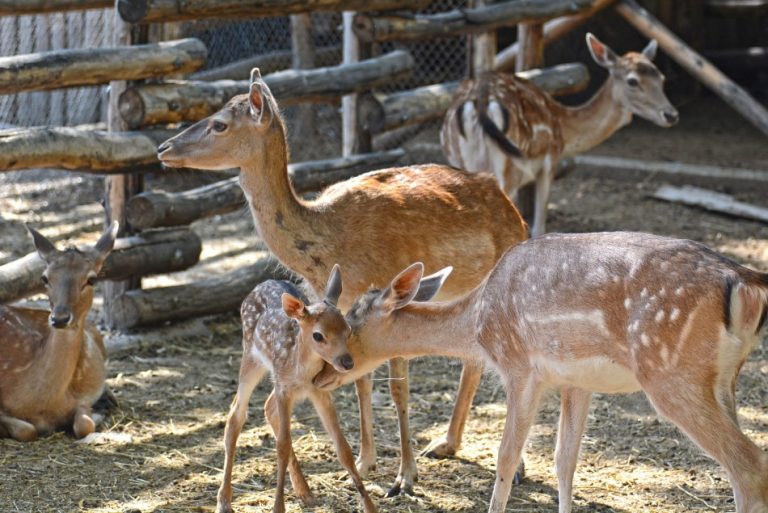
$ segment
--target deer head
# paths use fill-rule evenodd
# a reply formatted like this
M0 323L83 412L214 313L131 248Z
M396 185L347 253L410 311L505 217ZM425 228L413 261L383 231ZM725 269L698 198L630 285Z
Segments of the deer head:
M258 68L254 68L251 73L250 88L249 93L233 97L223 108L214 114L196 123L158 147L158 159L167 167L187 167L209 170L222 170L240 167L251 155L269 151L270 134L281 137L284 141L285 133L276 102L266 83L262 79Z
M288 316L295 319L299 322L302 340L310 342L314 351L339 372L346 372L354 368L354 361L349 353L347 343L351 330L338 307L337 303L342 291L342 281L339 267L337 263L333 268L326 287L323 301L306 306L302 300L288 293L282 294L282 301L283 309Z
M652 39L642 52L631 52L619 57L607 46L589 32L586 36L587 45L595 62L609 71L611 77L614 97L619 100L624 108L662 127L670 127L678 122L678 113L668 100L663 90L665 77L652 62L657 50L657 41Z
M50 304L51 313L49 319L51 326L58 329L76 326L86 315L92 304L94 283L106 258L113 248L119 226L115 220L105 231L93 247L83 251L73 248L62 250L56 249L52 242L31 227L27 227L32 236L38 254L47 264L41 279L46 289Z

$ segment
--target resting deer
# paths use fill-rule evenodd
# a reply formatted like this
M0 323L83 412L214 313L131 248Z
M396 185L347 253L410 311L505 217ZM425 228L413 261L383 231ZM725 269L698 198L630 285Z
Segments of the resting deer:
M442 147L450 164L472 172L492 171L501 186L515 202L518 188L535 181L535 203L532 236L544 234L550 188L560 158L586 151L599 144L631 121L633 113L664 127L673 126L678 120L678 113L663 93L664 77L651 61L655 56L658 44L653 39L641 53L631 52L620 57L591 34L586 34L587 45L595 61L609 71L609 77L597 93L585 104L575 107L564 106L529 81L504 73L486 72L477 79L462 82L444 119L440 135Z
M408 263L421 260L430 270L452 265L456 268L455 279L443 289L442 298L456 297L476 287L508 247L526 238L526 227L512 203L488 174L477 175L440 165L413 166L375 171L331 186L311 202L296 197L287 172L288 155L285 128L273 96L256 68L252 73L250 93L235 97L221 110L159 146L159 159L167 166L218 170L240 167L240 183L246 195L257 229L266 245L284 265L306 278L315 291L321 290L333 262L339 263L345 272L345 288L338 305L345 310L354 298L373 284L381 286ZM401 360L390 361L390 387L397 409L401 433L401 467L391 493L410 492L416 477L416 465L411 446L407 418L408 385L406 364ZM458 447L469 408L483 371L480 365L464 365L456 404L446 440L438 440L427 449L437 455L451 455ZM376 464L372 430L371 381L369 377L357 381L361 413L361 451L357 465L363 476Z
M355 466L353 453L342 432L330 394L314 387L311 380L322 370L325 361L340 372L347 372L355 365L347 350L346 343L350 330L336 304L342 291L341 275L338 266L334 266L322 301L309 305L306 299L290 282L270 280L257 285L242 304L241 313L243 328L243 352L240 369L238 390L228 416L225 429L225 454L224 477L218 493L217 513L232 513L232 472L237 440L247 417L248 405L252 392L267 372L273 376L274 388L265 404L265 415L277 439L277 486L273 512L284 513L284 489L286 468L290 468L290 476L294 490L305 504L314 504L314 499L293 451L290 432L290 416L295 403L309 396L333 442L342 465L350 475L362 499L365 513L375 513L376 509L369 497Z
M552 234L525 242L508 250L483 284L463 298L443 303L411 303L419 288L423 267L417 263L401 273L383 291L373 290L360 297L345 316L353 331L348 343L358 373L396 354L409 357L431 354L484 359L500 376L507 392L507 417L498 456L497 476L488 512L504 512L516 468L542 393L551 387L561 390L561 412L555 453L560 513L571 512L573 476L592 393L627 393L642 390L655 408L725 468L734 489L737 513L768 513L768 456L743 434L738 425L735 389L738 372L752 349L759 343L768 312L768 275L741 266L698 243L636 233L618 232L587 234ZM314 380L319 387L329 390L347 378L326 370Z
M99 330L85 320L93 301L93 285L105 259L112 249L119 227L114 222L104 233L92 249L86 251L70 248L60 251L39 232L29 227L38 255L47 263L42 278L50 303L51 311L0 305L0 436L13 438L20 441L30 441L71 425L75 437L79 439L91 434L96 428L90 408L105 391L106 353Z

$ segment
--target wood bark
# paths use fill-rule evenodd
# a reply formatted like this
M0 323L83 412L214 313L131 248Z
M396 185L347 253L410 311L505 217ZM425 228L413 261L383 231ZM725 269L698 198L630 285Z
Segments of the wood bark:
M0 57L0 94L8 94L26 91L34 91L103 84L116 80L133 80L194 71L204 65L207 53L205 45L199 39L190 38L154 44L108 48L68 49L5 57Z
M592 0L526 0L528 1L503 2L481 7L454 10L436 14L408 16L377 16L359 13L355 18L354 25L355 32L361 40L366 42L405 41L422 40L468 33L487 32L503 26L509 26L524 22L546 21L554 17L576 13L590 7Z
M743 89L721 72L701 55L696 52L648 12L633 0L623 0L614 7L626 20L647 37L656 39L660 47L673 59L695 77L723 99L727 103L766 135L768 135L768 110L759 103Z
M0 0L0 16L14 16L40 14L80 10L110 8L115 4L112 0Z
M429 4L431 0L186 0L182 2L175 0L117 0L116 7L121 18L126 22L135 23L166 22L214 17L219 18L239 18L277 16L282 16L304 12L327 11L339 12L347 10L382 11L403 9L418 10Z
M94 173L112 174L124 172L129 169L135 171L157 170L159 166L156 155L157 146L168 138L174 136L178 131L161 129L138 132L110 132L70 127L33 127L35 128L0 130L0 172L14 170L36 168L48 168L72 170Z
M290 15L292 53L291 60L293 69L311 69L315 67L315 52L313 40L311 17L309 13L302 13ZM294 122L291 133L292 140L305 141L312 140L315 136L314 107L309 104L303 104L296 107Z
M244 207L246 202L243 192L239 185L238 176L206 186L177 193L149 192L134 196L128 203L128 221L134 228L143 229L160 226L176 226L188 224L198 219L236 210ZM294 188L298 194L319 190L333 183L344 180L371 170L393 165L405 155L403 149L377 153L358 155L337 159L298 163L288 166Z
M99 277L100 279L119 280L134 276L144 276L174 272L186 269L198 263L201 250L201 239L189 229L178 229L146 231L140 235L117 239L113 250L106 260ZM45 268L45 262L34 252L0 267L0 303L11 302L44 291L40 278Z
M249 92L249 80L237 81L225 80L210 82L176 81L162 84L142 85L129 88L120 98L120 112L130 128L203 119L219 110L231 97ZM413 69L414 61L408 52L396 51L385 55L354 64L304 70L287 70L264 76L265 81L282 106L305 101L334 101L344 94L367 90L408 74Z
M294 275L287 270L273 257L267 257L249 266L230 272L218 277L183 285L143 290L128 291L116 299L115 304L116 327L121 330L143 325L147 325L205 315L217 314L232 311L237 311L245 298L257 284L270 279L295 279Z

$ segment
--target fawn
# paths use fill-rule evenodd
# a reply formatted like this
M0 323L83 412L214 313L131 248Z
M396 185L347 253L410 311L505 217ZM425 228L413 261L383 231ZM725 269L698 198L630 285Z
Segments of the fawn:
M116 221L103 234L93 248L83 251L73 248L58 251L52 243L36 230L28 227L39 255L47 264L42 277L50 303L50 312L28 308L0 305L0 435L22 441L30 441L71 425L75 438L83 438L96 430L90 409L105 390L106 352L101 335L96 327L86 321L86 316L92 306L94 282L106 258L113 248L118 229Z

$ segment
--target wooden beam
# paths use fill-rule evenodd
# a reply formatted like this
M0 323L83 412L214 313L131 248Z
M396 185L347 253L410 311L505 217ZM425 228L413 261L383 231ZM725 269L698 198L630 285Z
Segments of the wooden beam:
M160 84L147 84L129 88L120 98L120 111L129 128L135 129L144 126L199 120L216 112L233 96L247 93L250 85L248 80L238 81L228 81L202 82L177 81ZM341 95L372 88L408 74L413 69L414 61L408 52L399 50L354 64L304 70L286 70L265 76L264 80L283 107L303 101L336 101Z
M304 12L327 11L338 12L351 10L378 11L396 10L400 9L419 10L427 6L432 0L186 0L182 2L175 0L117 0L116 5L118 13L125 22L136 23L165 22L215 17L220 18L246 18L289 15Z
M201 239L188 228L167 230L151 230L135 236L120 238L116 240L113 251L108 257L99 275L99 279L120 280L135 276L145 276L180 271L188 268L198 263L201 250ZM44 291L40 278L47 265L34 252L0 267L0 303L6 303Z
M700 207L707 210L729 215L768 223L768 209L735 200L732 196L701 188L692 186L677 187L666 185L659 188L651 197L665 201Z
M696 52L648 12L633 0L623 0L615 6L618 13L622 16L639 31L648 37L656 39L660 47L672 58L696 78L709 88L762 132L768 136L768 110L751 96L743 89L720 71L702 56Z
M199 39L190 38L181 40L143 45L106 48L66 49L0 58L0 94L4 94L104 84L114 80L133 80L194 71L204 65L207 53L205 45Z
M111 8L114 4L114 0L0 0L0 16L14 16L40 14L81 10Z
M258 55L233 62L223 66L197 72L190 75L188 79L196 81L239 80L249 79L252 68L259 68L263 76L292 67L292 50L282 50ZM323 67L337 65L341 60L342 51L340 46L328 46L315 49L315 55L314 66Z
M505 26L509 26L524 22L545 21L557 16L576 13L590 7L592 0L530 0L523 2L501 2L482 7L459 9L436 14L408 16L378 16L366 14L355 15L354 26L355 32L361 40L366 42L409 41L455 36L460 34L486 32Z

